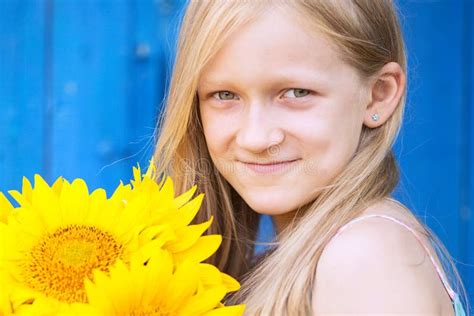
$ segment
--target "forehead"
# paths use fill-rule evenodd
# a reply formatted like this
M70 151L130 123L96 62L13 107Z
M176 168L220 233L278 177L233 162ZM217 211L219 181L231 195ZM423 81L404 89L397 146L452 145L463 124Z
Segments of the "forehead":
M334 79L334 76L341 75L344 69L348 67L339 57L339 52L334 43L321 33L304 26L296 15L288 10L274 8L267 11L248 24L245 25L229 37L225 44L208 63L201 74L200 84L212 83L228 77L246 80L252 80L253 78L272 77L284 74L310 73L323 79Z

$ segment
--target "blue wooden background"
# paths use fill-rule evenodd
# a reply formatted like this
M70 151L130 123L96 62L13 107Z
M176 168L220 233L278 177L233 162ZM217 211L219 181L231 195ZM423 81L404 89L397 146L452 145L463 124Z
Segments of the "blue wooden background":
M103 187L111 189L122 179L127 180L131 177L131 167L138 162L145 166L152 152L154 127L169 76L176 36L185 1L159 0L0 0L0 191L19 189L23 174L31 179L35 173L40 173L50 181L61 175L69 179L83 177L92 188ZM402 170L402 180L394 195L417 213L437 233L455 259L473 300L474 296L474 170L472 162L474 155L474 43L473 0L403 0L398 2L409 55L409 94L404 127L395 147ZM261 240L271 238L269 217L264 219Z

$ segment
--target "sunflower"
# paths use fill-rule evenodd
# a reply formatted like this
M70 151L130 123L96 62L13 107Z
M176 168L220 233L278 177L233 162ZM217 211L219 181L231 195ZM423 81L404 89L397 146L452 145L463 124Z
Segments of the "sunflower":
M105 271L119 259L129 261L132 253L139 251L138 234L147 223L145 213L136 208L132 209L118 199L107 199L105 191L100 189L90 194L84 181L80 179L70 183L60 178L52 188L37 174L34 190L28 181L24 181L23 193L10 192L21 206L13 211L2 212L9 213L0 228L0 242L2 249L0 256L0 268L9 274L15 282L15 293L25 301L31 301L45 299L53 299L63 304L86 303L87 299L84 287L84 279L91 276L94 269ZM16 305L22 303L17 300ZM135 221L129 219L134 217Z
M133 167L134 178L131 182L132 188L128 192L124 190L120 192L122 195L121 199L127 200L131 196L142 201L146 201L142 207L146 207L151 217L150 219L154 227L143 233L141 240L147 242L151 239L155 239L163 232L170 235L166 236L162 236L160 247L171 252L173 258L178 264L185 259L197 262L201 262L211 256L219 248L223 238L219 235L202 235L210 226L213 220L212 215L208 221L199 224L189 225L199 210L203 200L204 194L197 195L194 199L190 200L197 188L196 184L186 192L175 198L173 180L169 177L164 177L160 184L153 180L156 176L154 166L155 165L151 164L145 175L141 175L140 167ZM148 247L153 247L150 243Z
M244 305L230 306L223 306L220 302L226 293L238 290L240 286L235 280L226 274L222 273L212 265L200 263L190 260L185 260L180 264L176 266L170 253L164 250L159 250L150 257L145 266L140 260L133 260L129 266L119 260L110 270L109 274L97 270L94 274L94 282L87 280L86 287L90 302L92 306L106 315L147 315L166 316L170 315L183 316L206 315L210 316L227 315L241 315L244 309Z
M152 167L142 177L140 167L134 169L134 178L129 185L120 184L109 199L102 188L90 193L86 184L81 178L70 183L62 178L58 178L51 187L39 175L35 175L34 186L24 177L22 191L9 191L10 195L18 202L19 207L15 208L0 193L0 243L2 247L0 254L0 270L8 276L8 287L10 291L7 298L0 296L0 307L9 306L13 312L24 311L33 314L91 314L100 313L89 300L97 301L96 296L87 294L84 282L89 279L102 283L94 279L94 275L108 275L117 265L134 263L131 273L140 265L147 267L157 252L164 251L170 256L178 276L183 274L183 267L203 266L202 262L216 251L223 238L219 235L201 236L212 223L212 217L206 222L195 225L189 225L199 209L203 198L203 193L192 199L196 186L175 198L172 179L166 176L159 184L152 179L155 175ZM219 287L229 292L235 289L235 280L219 272L220 278L228 285ZM222 294L216 304L222 310L232 310L238 307L224 307L220 302ZM134 275L143 276L144 271L138 269ZM120 280L113 278L113 282L123 284Z

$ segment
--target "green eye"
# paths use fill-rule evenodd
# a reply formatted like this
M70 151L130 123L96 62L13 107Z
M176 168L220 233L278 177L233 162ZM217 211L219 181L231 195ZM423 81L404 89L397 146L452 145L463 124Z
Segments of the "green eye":
M305 89L293 88L286 91L294 91L293 95L297 98L306 96L310 94L309 90Z
M294 89L295 93L295 96L300 97L305 96L309 94L309 91L304 89Z
M234 94L228 91L220 91L218 92L217 92L213 95L217 95L219 96L218 99L223 100L233 100L235 96Z

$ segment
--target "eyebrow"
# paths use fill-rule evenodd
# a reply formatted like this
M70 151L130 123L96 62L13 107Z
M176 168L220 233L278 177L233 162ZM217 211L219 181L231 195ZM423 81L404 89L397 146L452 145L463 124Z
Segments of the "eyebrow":
M299 71L292 74L290 72L284 73L269 77L266 81L268 85L281 84L295 85L300 84L303 82L307 82L308 85L312 85L324 87L328 85L330 81L326 76L318 75L312 72ZM207 78L203 78L200 82L203 87L212 86L234 86L236 81L232 79L225 76L221 77L217 76L208 76Z

